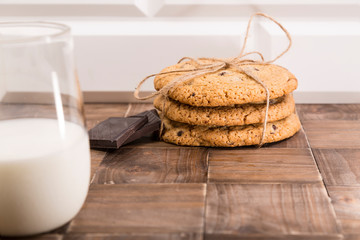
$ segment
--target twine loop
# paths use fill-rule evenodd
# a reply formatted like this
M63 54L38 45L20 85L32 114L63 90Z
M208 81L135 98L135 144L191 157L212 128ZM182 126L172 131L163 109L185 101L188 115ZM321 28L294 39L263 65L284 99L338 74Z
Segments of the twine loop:
M259 12L253 14L250 18L248 23L243 45L239 55L230 59L210 58L200 58L196 59L189 57L184 57L179 60L178 63L185 61L190 61L195 64L195 68L189 69L182 69L162 72L149 75L140 81L134 92L134 97L140 100L145 100L161 94L166 98L170 97L168 92L178 86L178 84L183 83L196 77L216 72L231 67L245 74L264 88L266 95L266 107L263 125L263 131L258 146L261 147L264 141L266 133L266 129L268 118L268 114L270 102L270 93L265 83L253 73L256 71L251 65L266 65L274 62L285 54L290 48L292 44L292 40L289 33L280 23L270 16L264 13ZM287 48L272 60L266 61L261 53L257 51L254 51L245 53L246 46L252 21L255 16L261 16L270 20L279 26L286 35L289 41ZM163 75L171 74L174 73L186 73L172 80L158 91L144 97L139 96L141 86L150 78ZM244 59L245 56L256 55L261 58L260 60ZM203 63L199 61L207 61L211 63ZM163 115L165 109L163 107Z

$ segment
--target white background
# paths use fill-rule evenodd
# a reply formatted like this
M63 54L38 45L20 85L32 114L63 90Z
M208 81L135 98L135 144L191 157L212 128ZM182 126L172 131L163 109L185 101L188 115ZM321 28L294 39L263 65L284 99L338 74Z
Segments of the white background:
M287 68L296 75L299 81L299 87L295 95L298 102L334 102L339 103L360 102L360 0L51 0L0 0L0 21L17 20L44 20L61 22L72 26L75 44L75 55L82 88L87 101L132 101L131 94L138 82L147 75L158 72L163 68L174 63L183 56L200 57L227 57L236 56L240 50L248 18L254 12L261 11L273 16L289 30L293 39L293 46L287 54L276 63ZM259 18L254 26L249 45L249 50L256 49L262 51L267 59L273 58L287 46L286 38L276 26ZM150 80L143 89L146 91L153 91L152 83Z

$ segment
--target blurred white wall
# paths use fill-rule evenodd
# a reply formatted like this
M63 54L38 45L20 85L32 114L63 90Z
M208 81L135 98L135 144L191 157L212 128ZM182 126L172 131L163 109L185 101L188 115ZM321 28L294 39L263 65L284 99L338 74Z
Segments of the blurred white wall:
M167 65L171 65L184 56L201 57L227 57L236 56L240 50L248 18L253 13L259 11L265 12L279 20L291 33L293 40L293 48L276 63L282 65L295 74L299 81L299 87L295 95L298 102L333 102L337 103L360 102L360 0L145 0L0 0L0 21L19 20L44 20L61 22L72 26L75 45L75 55L82 88L88 101L132 101L131 94L138 82L147 75L158 72ZM283 34L274 24L258 19L254 25L249 44L249 50L259 49L268 59L275 57L287 44ZM150 80L143 89L147 91L154 91Z

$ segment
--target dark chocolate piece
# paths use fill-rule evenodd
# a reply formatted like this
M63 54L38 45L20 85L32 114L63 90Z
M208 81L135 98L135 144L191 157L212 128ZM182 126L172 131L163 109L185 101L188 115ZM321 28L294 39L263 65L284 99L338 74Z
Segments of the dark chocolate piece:
M147 116L148 120L148 122L139 129L131 136L123 143L126 144L136 140L144 136L150 135L154 133L155 132L160 130L161 122L161 121L157 112L156 109L151 109L153 110L146 111L133 116L131 116L128 118L143 116Z
M118 148L126 142L137 130L143 126L148 122L148 118L145 116L137 116L135 117L131 117L127 118L121 117L112 117L100 123L93 128L89 131L90 143L91 148L114 148L114 149Z

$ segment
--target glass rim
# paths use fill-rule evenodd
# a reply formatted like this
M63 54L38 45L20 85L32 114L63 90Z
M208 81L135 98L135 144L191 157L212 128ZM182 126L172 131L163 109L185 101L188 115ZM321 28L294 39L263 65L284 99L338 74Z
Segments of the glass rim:
M70 27L64 24L55 22L45 21L10 21L8 22L0 22L0 44L6 44L21 43L28 42L45 41L49 41L50 39L54 39L63 35L70 33L71 29ZM48 28L49 29L57 29L58 31L54 33L42 34L35 34L31 36L19 36L18 38L14 39L2 39L1 36L1 29L4 28L10 28L23 27L35 27L44 29Z

